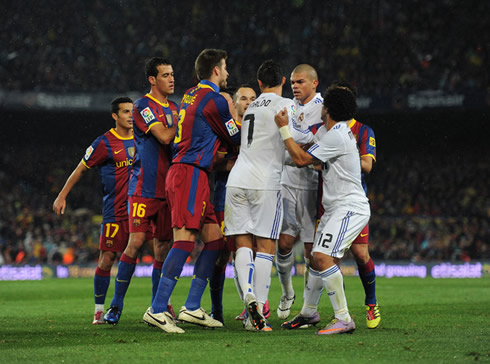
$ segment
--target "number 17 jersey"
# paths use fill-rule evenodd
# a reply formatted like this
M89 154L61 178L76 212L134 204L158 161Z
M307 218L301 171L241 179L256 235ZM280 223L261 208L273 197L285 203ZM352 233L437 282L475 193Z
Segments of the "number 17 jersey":
M249 106L243 117L241 132L241 146L237 160L228 177L227 187L231 186L249 189L264 190L281 190L280 182L285 156L285 146L273 117L280 111L286 107L290 120L295 112L295 107L293 102L274 93L263 93L253 102Z

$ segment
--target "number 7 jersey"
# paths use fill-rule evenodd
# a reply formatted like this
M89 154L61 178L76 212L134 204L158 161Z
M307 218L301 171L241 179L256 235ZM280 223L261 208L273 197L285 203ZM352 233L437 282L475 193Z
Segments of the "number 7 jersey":
M261 190L281 190L280 182L285 156L285 146L274 120L274 116L286 107L289 116L291 133L295 135L295 130L291 125L295 123L296 109L292 100L284 98L274 93L263 93L253 102L249 106L243 117L241 132L241 148L236 162L229 175L227 186Z

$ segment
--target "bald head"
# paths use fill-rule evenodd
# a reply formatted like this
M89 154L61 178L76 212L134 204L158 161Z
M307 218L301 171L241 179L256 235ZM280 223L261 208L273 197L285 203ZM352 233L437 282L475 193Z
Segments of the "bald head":
M318 85L318 76L316 71L311 65L305 64L300 64L294 68L291 74L291 79L290 77L292 91L294 96L296 100L303 104L306 104L313 99L316 93L316 89Z
M318 80L318 76L316 71L315 68L308 64L302 64L298 65L293 69L292 74L295 73L303 73L312 81Z

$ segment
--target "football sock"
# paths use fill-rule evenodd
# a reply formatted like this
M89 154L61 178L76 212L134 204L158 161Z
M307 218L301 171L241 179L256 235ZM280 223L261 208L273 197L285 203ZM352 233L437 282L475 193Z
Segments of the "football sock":
M163 263L162 261L154 260L153 264L152 277L152 302L153 302L160 280Z
M374 304L377 302L376 297L376 292L375 283L376 279L375 266L371 258L365 265L358 265L359 276L362 282L364 288L365 294L365 305Z
M162 273L156 294L152 304L152 313L160 313L166 311L169 299L178 280L182 271L184 265L188 257L191 253L194 247L194 241L175 241L168 254L162 267Z
M235 259L234 258L232 262L234 274L234 281L239 295L241 300L243 301L244 299L243 293L242 289L238 280L238 275L235 263Z
M224 245L224 239L220 237L220 239L207 243L201 252L194 266L194 278L191 283L191 285L187 299L185 303L186 308L191 311L201 308L201 299L210 277Z
M304 290L304 303L300 313L301 315L306 317L310 317L318 311L318 307L323 290L323 281L321 276L319 272L310 268L309 271L309 278L306 286Z
M97 267L95 272L94 279L94 296L96 305L102 305L102 311L104 310L103 306L104 306L106 296L108 288L110 284L110 270L105 271L98 267Z
M111 307L117 305L121 311L124 303L124 298L130 283L133 274L136 266L136 259L129 257L123 253L120 258L120 261L118 267L118 271L115 282L115 289L114 296L111 302Z
M253 252L251 248L245 247L240 247L236 252L235 261L235 265L237 273L238 279L239 284L242 290L243 300L248 293L254 294L253 289L253 281L255 266L253 256Z
M311 259L304 257L305 266L304 271L304 287L308 286L307 285L308 280L309 276L310 268L310 260Z
M255 294L258 301L261 309L263 304L267 301L271 282L271 273L274 255L261 252L257 252L255 260L255 270L254 274L255 288Z
M327 292L331 302L336 318L342 320L349 322L352 321L348 311L347 303L344 290L343 279L342 273L337 265L333 265L333 266L318 273L321 275L324 287Z
M276 265L277 271L281 285L282 291L283 296L290 298L294 296L294 289L292 284L291 273L292 268L294 264L294 257L292 249L288 254L284 255L280 254L278 250L276 253Z
M210 287L210 292L212 307L211 312L222 312L223 308L222 303L222 299L225 279L225 275L226 265L222 267L215 265L212 276L209 283Z

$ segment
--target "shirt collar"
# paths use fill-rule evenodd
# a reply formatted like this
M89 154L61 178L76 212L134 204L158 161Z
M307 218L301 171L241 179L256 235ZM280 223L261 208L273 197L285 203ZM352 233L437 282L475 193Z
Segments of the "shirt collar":
M210 88L214 91L218 93L220 92L219 86L208 80L201 80L199 84L200 87L208 87Z

